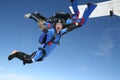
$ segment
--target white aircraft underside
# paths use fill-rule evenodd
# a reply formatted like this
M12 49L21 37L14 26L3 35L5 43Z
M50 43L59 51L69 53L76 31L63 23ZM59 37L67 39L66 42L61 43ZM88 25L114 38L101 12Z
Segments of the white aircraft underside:
M106 16L110 16L110 12L114 13L113 14L113 15L120 16L120 0L109 0L111 1L99 2L101 3L97 3L96 2L97 6L90 16L90 18L99 17ZM85 9L87 6L88 5L78 5L78 8L80 12L80 14L79 18L81 18ZM74 13L74 12L71 6L69 6L69 8L72 13L73 15Z

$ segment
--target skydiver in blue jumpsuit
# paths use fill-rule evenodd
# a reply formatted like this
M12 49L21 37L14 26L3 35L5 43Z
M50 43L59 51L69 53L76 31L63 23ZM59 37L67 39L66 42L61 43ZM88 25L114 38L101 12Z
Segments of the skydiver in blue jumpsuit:
M41 61L46 57L60 44L59 41L60 43L60 38L65 34L68 32L69 32L84 25L87 21L90 15L96 7L97 5L90 3L87 4L88 6L85 10L82 18L80 19L78 18L80 13L77 7L77 4L78 0L70 0L71 2L71 4L75 13L72 17L68 17L65 19L62 18L58 16L57 18L53 18L54 21L51 22L47 21L45 17L39 15L39 13L35 14L29 14L28 18L34 19L38 24L40 28L45 36L42 36L45 38L40 37L40 39L44 40L41 44L37 51L34 52L30 55L26 54L26 53L15 50L8 56L8 60L12 60L13 58L17 58L23 61L23 64L37 62L37 61Z

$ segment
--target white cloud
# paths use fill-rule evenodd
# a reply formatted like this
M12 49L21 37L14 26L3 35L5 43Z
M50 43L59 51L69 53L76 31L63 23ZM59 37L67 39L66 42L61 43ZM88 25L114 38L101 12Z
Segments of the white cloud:
M78 65L77 66L78 70L81 72L87 72L88 68L86 64L80 64Z
M103 33L102 37L102 41L101 44L98 45L97 47L98 47L96 52L93 52L97 55L111 55L111 51L115 48L113 47L117 47L116 46L119 48L120 43L118 43L120 39L119 35L120 33L120 28L109 28L111 29L106 29ZM117 46L117 45L118 45L119 46Z
M80 71L85 72L87 71L87 67L85 66L81 66L80 69Z
M20 75L12 73L13 74L0 74L0 80L32 80L30 76Z

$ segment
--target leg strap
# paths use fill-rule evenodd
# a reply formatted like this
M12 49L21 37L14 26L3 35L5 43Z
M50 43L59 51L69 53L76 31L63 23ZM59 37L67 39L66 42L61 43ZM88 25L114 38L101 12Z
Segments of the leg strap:
M36 61L42 61L45 56L46 56L46 52L44 48L39 48L39 50L42 50L42 57Z

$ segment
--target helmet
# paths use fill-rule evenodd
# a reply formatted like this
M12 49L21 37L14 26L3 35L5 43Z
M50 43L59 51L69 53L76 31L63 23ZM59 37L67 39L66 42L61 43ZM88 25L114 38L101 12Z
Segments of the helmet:
M69 13L61 12L56 12L54 15L55 18L60 18L66 20L69 18L70 18L70 14Z

